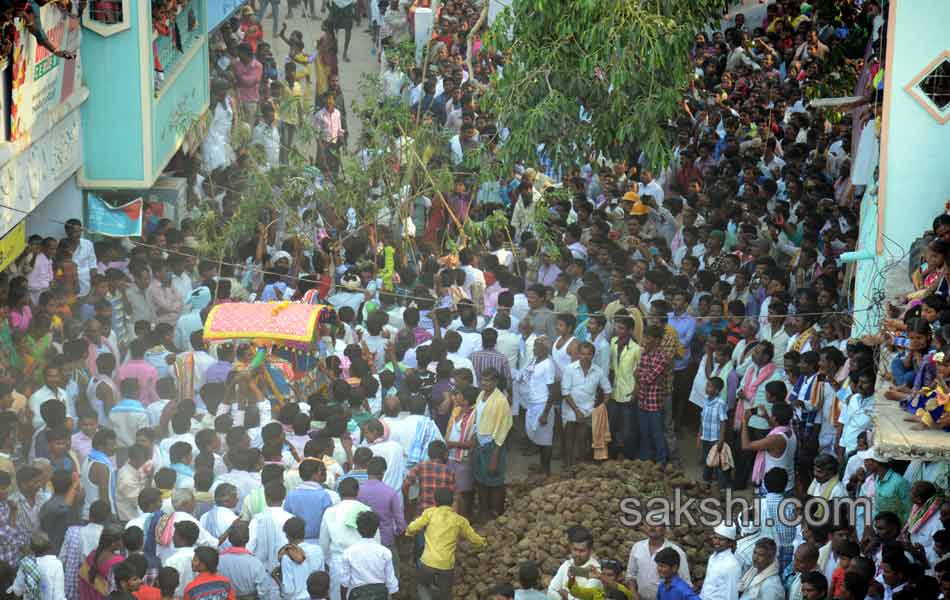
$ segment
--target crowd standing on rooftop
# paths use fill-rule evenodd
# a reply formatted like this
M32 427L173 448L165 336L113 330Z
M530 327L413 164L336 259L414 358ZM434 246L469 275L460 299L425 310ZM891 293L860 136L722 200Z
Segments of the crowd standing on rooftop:
M390 228L315 217L318 244L265 223L224 261L202 258L194 221L151 220L142 239L91 239L78 219L65 222L62 238L34 238L0 281L0 596L58 600L260 598L452 598L457 544L485 545L476 527L504 512L511 465L521 456L537 456L536 471L578 473L591 461L638 459L681 467L694 454L717 491L749 489L772 525L721 523L709 537L713 551L701 582L691 577L686 555L661 525L651 526L627 559L594 556L591 532L574 523L567 534L572 554L555 574L522 563L516 582L493 582L487 598L806 599L936 599L950 593L950 477L945 463L892 462L874 448L875 390L907 407L923 428L949 426L934 388L947 385L950 335L950 215L937 215L910 295L895 300L881 333L851 338L852 289L840 256L855 247L863 192L873 185L886 25L880 1L809 2L769 1L760 23L737 14L723 31L697 33L692 53L697 77L684 96L671 165L659 170L639 151L620 162L557 170L530 155L497 185L476 188L463 176L436 199L419 198L405 229L411 253ZM454 133L441 158L458 165L472 148L502 145L507 130L480 106L481 90L503 71L506 58L474 43L469 72L466 39L481 10L469 0L448 0L437 11L427 72L391 59L426 0L306 2L304 15L327 20L312 52L301 34L281 28L278 0L243 9L213 41L210 128L191 175L190 206L234 215L240 190L214 188L243 171L282 166L304 119L317 129L313 161L331 186L348 143L347 106L339 84L339 31L346 64L352 29L366 19L380 57L383 94ZM208 344L202 334L210 309L231 302L326 303L336 319L320 326L313 360L244 342ZM791 498L869 498L871 509L850 522L791 524L778 518ZM811 108L806 92L846 68L861 71L863 101L846 113ZM441 238L453 223L483 219L497 208L508 214L510 227L455 253L442 253ZM287 56L262 40L261 24L269 7ZM247 127L264 160L231 143L235 127ZM418 588L399 591L400 575L410 571ZM550 212L541 224L531 214L544 200ZM539 226L556 243L541 245Z

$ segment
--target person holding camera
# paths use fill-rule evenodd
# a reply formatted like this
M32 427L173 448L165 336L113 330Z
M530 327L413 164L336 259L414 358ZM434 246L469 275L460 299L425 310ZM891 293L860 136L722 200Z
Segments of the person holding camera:
M590 588L603 591L603 585L598 577L593 574L601 569L601 562L592 554L593 538L591 532L585 527L579 525L570 528L567 533L571 557L563 562L549 584L547 594L549 600L580 600L569 591L569 585L581 588Z

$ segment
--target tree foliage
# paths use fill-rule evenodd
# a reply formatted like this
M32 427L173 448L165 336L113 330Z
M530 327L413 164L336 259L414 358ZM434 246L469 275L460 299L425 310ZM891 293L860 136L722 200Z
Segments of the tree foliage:
M544 157L562 168L586 162L593 148L609 159L623 160L635 149L643 149L655 167L669 162L673 140L667 124L681 112L680 101L693 73L689 53L696 33L721 19L727 0L514 0L511 8L496 20L485 42L508 56L501 78L496 77L486 97L489 106L511 133L502 150L505 164L535 156L538 145L544 144ZM581 120L581 104L589 119Z
M349 107L349 119L361 121L362 133L358 141L350 140L349 150L340 153L341 171L332 180L324 177L312 163L317 136L308 114L301 120L293 147L289 149L287 163L271 170L261 168L265 161L262 149L251 144L249 127L237 122L232 132L232 146L243 151L245 168L233 167L218 188L230 194L233 210L225 219L212 204L201 207L194 219L203 254L223 258L244 242L255 239L260 224L271 227L277 226L289 235L296 235L305 249L314 242L315 212L342 237L349 225L348 212L355 212L355 221L362 226L376 225L390 232L388 238L394 243L407 242L401 230L420 196L429 198L434 206L438 204L438 192L447 193L451 190L455 174L445 159L448 143L447 132L430 122L415 119L407 104L383 99L381 79L376 75L365 75L360 83L360 94ZM471 231L480 238L487 235L485 226L479 226ZM496 217L490 220L492 227L500 226ZM292 110L291 105L280 106L281 111Z

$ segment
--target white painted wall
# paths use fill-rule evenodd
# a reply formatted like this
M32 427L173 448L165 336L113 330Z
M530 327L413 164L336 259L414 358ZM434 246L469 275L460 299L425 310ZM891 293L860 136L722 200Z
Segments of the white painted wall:
M71 218L83 219L83 200L82 193L76 183L76 177L73 175L55 189L42 201L38 205L27 218L27 235L39 235L45 237L64 238L65 232L62 223Z

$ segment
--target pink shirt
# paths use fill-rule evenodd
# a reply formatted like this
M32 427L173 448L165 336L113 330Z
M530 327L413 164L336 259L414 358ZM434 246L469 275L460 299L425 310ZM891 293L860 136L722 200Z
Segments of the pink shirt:
M173 286L165 286L155 279L149 286L146 296L153 308L157 321L175 325L181 315L183 305L181 296Z
M128 361L117 369L115 380L119 382L128 378L133 378L137 380L139 385L139 399L145 407L159 399L156 388L158 377L158 371L149 363L143 359L139 360L133 360Z
M35 259L33 270L27 275L28 289L32 292L38 293L49 288L54 278L53 263L45 254L41 253Z
M12 309L9 313L9 322L12 329L20 333L25 333L27 330L32 319L32 311L30 305L25 305L20 309Z
M485 289L483 298L484 306L484 314L487 316L494 316L497 306L497 299L500 294L508 289L503 287L496 281Z
M344 131L342 127L341 113L338 109L334 108L332 112L328 112L326 108L319 111L315 116L315 125L321 132L324 141L329 142L334 142L341 136Z
M91 449L92 439L88 437L84 432L80 431L72 435L71 442L71 448L75 453L80 463L84 462L88 454Z
M263 67L256 59L252 59L250 63L246 65L239 60L233 63L233 67L236 80L236 88L239 102L259 102L259 87L263 72Z

